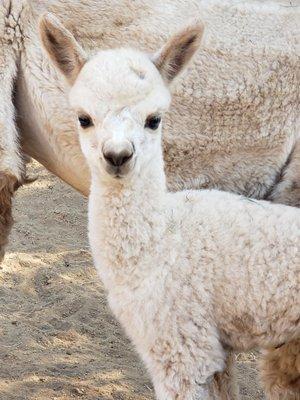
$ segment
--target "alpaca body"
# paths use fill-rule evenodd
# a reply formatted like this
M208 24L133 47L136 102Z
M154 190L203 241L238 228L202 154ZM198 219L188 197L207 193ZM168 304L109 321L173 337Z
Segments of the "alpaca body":
M213 190L191 191L168 194L162 180L160 188L154 176L150 174L132 187L108 186L93 176L89 205L89 236L96 267L106 287L110 306L136 347L148 367L156 388L164 383L171 393L177 393L180 399L193 399L200 383L204 384L217 372L223 369L227 349L240 350L278 346L300 336L299 308L300 266L299 248L300 214L297 209L260 201L253 202L243 197ZM177 397L168 397L157 397L163 399Z

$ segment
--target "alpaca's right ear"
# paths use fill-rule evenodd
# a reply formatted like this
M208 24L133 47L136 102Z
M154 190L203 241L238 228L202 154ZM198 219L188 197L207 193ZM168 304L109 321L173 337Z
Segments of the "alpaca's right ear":
M74 83L81 69L87 60L85 53L74 37L59 21L54 15L48 13L42 17L39 24L40 36L43 46L54 64L65 77L71 85Z

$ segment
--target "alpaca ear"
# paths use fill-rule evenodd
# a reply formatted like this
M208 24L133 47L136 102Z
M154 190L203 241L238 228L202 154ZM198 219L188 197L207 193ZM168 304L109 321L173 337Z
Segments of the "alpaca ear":
M203 35L204 27L201 22L198 22L190 26L179 32L170 38L167 42L154 56L152 60L160 72L166 82L169 83L183 70L194 54L199 47Z
M85 53L74 37L59 21L54 15L47 13L41 19L39 25L40 36L43 46L54 64L72 86L74 83L81 69L87 60Z

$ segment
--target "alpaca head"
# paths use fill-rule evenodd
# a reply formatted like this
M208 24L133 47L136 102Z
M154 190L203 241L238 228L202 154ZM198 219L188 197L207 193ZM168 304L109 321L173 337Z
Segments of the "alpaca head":
M172 37L157 53L150 55L133 49L123 48L101 51L89 60L84 51L72 35L54 16L47 14L41 19L40 26L41 40L51 60L70 85L70 103L77 116L80 141L83 152L92 170L108 179L126 179L138 174L149 165L150 161L161 159L161 121L170 103L169 85L184 68L199 46L204 28L200 23L192 25Z

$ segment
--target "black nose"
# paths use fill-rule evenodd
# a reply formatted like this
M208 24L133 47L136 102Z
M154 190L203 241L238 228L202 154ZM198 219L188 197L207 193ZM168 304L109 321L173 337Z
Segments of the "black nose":
M108 153L103 153L104 159L105 157L106 162L113 166L118 167L122 166L123 165L132 158L133 154L133 152L126 149L127 150L123 150L120 152L116 153L112 151L106 152Z

